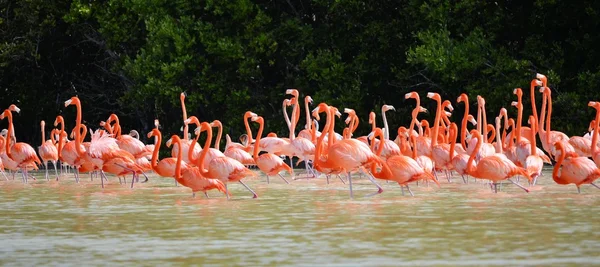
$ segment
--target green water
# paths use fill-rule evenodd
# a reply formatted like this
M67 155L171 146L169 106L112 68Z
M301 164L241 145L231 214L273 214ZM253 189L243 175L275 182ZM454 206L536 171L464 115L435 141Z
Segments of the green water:
M466 185L455 178L453 183L442 182L442 187L411 186L416 197L403 196L397 184L381 182L385 193L372 197L362 197L376 190L366 179L355 179L355 200L349 199L348 188L338 180L334 180L328 185L324 180L297 180L288 185L273 177L268 185L263 177L246 181L259 195L259 199L250 199L250 194L238 183L229 186L234 196L229 202L218 192L210 192L211 200L200 194L192 199L190 189L174 186L173 180L151 176L149 183L135 185L134 189L119 184L117 178L109 177L109 185L102 191L97 178L92 182L86 175L81 184L75 184L71 175L67 175L59 182L38 179L25 186L20 180L0 181L0 265L58 265L78 263L89 265L107 265L112 264L179 265L183 264L264 266L297 265L361 266L444 265L585 265L600 264L600 191L587 184L579 195L574 186L555 185L547 171L530 194L506 183L501 192L494 194L480 182Z

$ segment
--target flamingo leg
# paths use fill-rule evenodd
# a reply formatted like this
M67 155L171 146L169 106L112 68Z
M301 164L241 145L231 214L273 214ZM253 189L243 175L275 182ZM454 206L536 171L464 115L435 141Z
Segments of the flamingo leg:
M347 172L348 179L349 183L350 195L351 199L353 198L353 194L352 185L351 175L350 172Z
M338 175L337 176L341 181L343 184L347 184L346 183L342 176Z
M225 185L226 193L225 191L227 199L228 201L230 198L228 188L228 186L226 182Z
M23 183L27 184L27 180L26 175L24 170L22 170Z
M77 168L74 169L74 174L76 182L77 183L79 183L79 172Z
M329 182L330 174L326 174L326 183L329 184Z
M409 188L408 184L406 185L405 185L408 191L413 198L414 196L414 195L410 188Z
M266 174L267 182L268 185L270 182L269 176L270 175Z
M240 183L253 194L253 198L257 198L259 196L243 182L240 179L239 183Z
M55 174L57 178L55 179L58 180L59 174L58 176L57 166L57 162L55 161L53 161L53 165L55 170Z
M289 184L289 182L279 173L278 172L278 176L283 179L286 183L287 184Z
M209 199L210 198L207 192L205 191L204 193L207 199Z
M132 170L133 175L131 183L131 187L129 188L133 188L134 186L134 182L136 181L135 177L136 179L136 173L133 171Z
M1 169L0 170L0 171L4 177L7 182L9 180L7 176L6 175L5 171Z
M597 185L593 183L590 183L591 185L599 189L600 189L600 187Z
M145 180L141 182L144 183L145 183L149 181L149 179L147 175L143 172L140 173L145 177ZM138 178L139 180L139 176L138 174Z
M106 176L104 172L102 170L101 172L101 187L104 188L104 178L106 178Z
M175 181L175 186L178 187L178 183L177 180L173 180Z
M581 186L577 185L576 184L578 193L581 193L580 188L580 187Z
M45 170L45 177L47 181L49 181L48 174L48 166L47 161L44 162Z
M404 196L404 187L400 184L402 196Z
M383 188L377 183L375 179L371 174L367 172L363 169L361 167L360 173L364 173L367 177L378 189L378 191L374 193L368 195L366 196L371 196L383 193Z
M526 188L522 186L517 182L512 181L510 178L508 179L507 180L514 184L518 187L529 193L529 190Z

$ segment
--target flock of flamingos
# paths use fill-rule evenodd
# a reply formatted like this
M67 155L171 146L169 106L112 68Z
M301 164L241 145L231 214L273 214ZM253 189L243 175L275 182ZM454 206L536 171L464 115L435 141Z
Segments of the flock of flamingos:
M438 93L427 93L427 97L437 102L435 119L431 127L426 120L418 120L417 115L428 110L420 106L420 96L415 92L406 94L405 99L414 98L416 102L409 128L399 126L395 140L391 140L385 112L395 108L389 105L382 105L383 128L376 127L374 111L370 113L369 120L373 131L367 136L354 137L353 133L359 123L358 115L351 109L344 109L346 127L341 135L334 132L335 119L343 114L336 108L323 102L310 112L311 96L305 96L306 126L296 135L295 130L301 113L299 94L296 89L288 89L285 94L293 96L283 101L284 118L290 130L289 138L281 138L272 133L263 138L264 119L251 111L244 113L244 121L247 134L239 143L232 142L228 135L225 151L218 150L223 128L219 121L201 122L194 116L187 117L184 101L185 95L181 94L184 128L182 137L174 134L165 144L172 147L170 157L159 160L158 154L162 141L159 122L155 120L155 127L147 136L155 138L154 145L144 145L135 131L122 135L118 117L114 114L99 125L104 129L90 130L90 141L85 141L88 130L82 122L82 109L80 100L75 96L65 102L65 107L73 105L76 109L76 120L69 139L62 116L57 116L49 140L45 140L45 123L41 120L42 144L38 148L39 157L31 145L17 141L14 135L12 112L20 112L19 108L13 104L0 115L0 119L8 118L8 129L3 130L0 139L0 169L6 180L5 168L12 172L13 179L16 172L21 171L24 184L28 182L30 172L43 163L46 170L45 177L48 181L48 162L52 162L58 181L57 161L74 169L75 180L79 183L79 172L100 173L102 188L107 180L105 173L110 173L120 178L132 173L131 188L147 170L164 177L173 177L177 183L192 189L193 195L200 191L208 197L207 191L215 189L224 192L229 199L228 183L239 182L256 198L257 194L241 180L257 174L249 166L256 166L269 177L277 176L289 183L280 173L287 170L294 177L291 158L296 157L305 162L306 172L302 178L317 178L324 173L329 184L330 175L337 175L341 181L348 184L352 198L352 173L361 172L378 188L376 194L384 192L376 179L396 182L410 191L409 184L420 180L431 181L439 185L438 172L450 181L451 177L448 173L454 171L461 175L464 182L468 182L468 176L489 181L491 189L497 192L497 184L505 179L529 193L527 188L519 184L519 177L526 177L530 185L534 185L541 174L544 163L551 164L551 158L557 160L551 176L557 184L575 184L579 192L581 184L590 184L600 189L594 182L600 175L600 153L597 142L600 117L600 102L590 101L588 105L596 110L595 120L591 121L588 135L569 137L561 132L551 130L552 99L546 76L539 74L530 83L532 114L527 121L529 127L523 126L522 89L513 89L517 100L510 104L518 109L516 121L508 116L505 108L501 109L493 125L487 123L484 97L477 96L477 121L469 112L469 102L467 94L461 94L456 101L465 105L464 118L460 123L460 132L456 123L449 120L453 108L449 100L443 100ZM535 99L536 89L542 94L542 105L538 119ZM259 124L256 138L251 134L250 122ZM195 139L188 137L189 124L195 125ZM213 126L218 128L218 135L212 148ZM199 136L206 133L206 140L203 146L197 143ZM536 146L536 135L539 135L543 150ZM319 132L319 123L324 116L324 128ZM288 117L286 109L293 105L292 115ZM290 157L290 166L283 161L283 156ZM467 131L468 122L477 128Z

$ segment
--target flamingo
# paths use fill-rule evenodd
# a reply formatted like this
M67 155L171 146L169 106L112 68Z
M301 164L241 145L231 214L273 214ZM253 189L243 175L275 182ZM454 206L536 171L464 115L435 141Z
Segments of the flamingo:
M465 179L464 175L466 174L468 175L467 171L468 167L467 162L468 164L469 155L467 154L457 153L455 156L455 150L457 143L456 144L457 132L458 132L456 123L452 123L450 126L451 140L454 140L450 143L449 154L449 158L454 169L463 178L463 182L467 183L469 179ZM461 127L465 127L464 129L466 132L466 123L463 123ZM474 162L471 162L471 168L475 168Z
M201 149L197 143L189 139L188 134L188 125L184 123L183 130L183 140L179 143L174 143L171 150L171 156L175 158L177 157L179 148L181 147L183 151L183 161L189 164L193 163L188 157L189 153L188 152L191 146L192 148L192 155L199 155ZM184 122L188 119L185 104L185 97L186 97L185 93L180 93L180 100L182 109L183 119L182 121Z
M485 110L485 99L478 95L477 98L478 107L477 122L478 131L481 136L482 129L484 130L483 134L484 138L483 142L478 151L477 157L477 161L488 156L490 156L496 153L496 149L492 144L488 143L487 136L488 132L487 125L487 120ZM471 139L467 148L467 152L470 154L475 146L474 143L478 142L477 140Z
M450 177L447 171L452 168L451 164L450 153L450 144L438 144L438 138L439 126L441 117L442 109L442 103L440 95L436 93L428 92L427 97L432 99L437 102L436 115L434 121L432 137L431 142L431 157L434 163L434 166L439 169L444 169L446 172L446 177L450 183Z
M210 147L206 149L208 149L206 161L209 162L216 158L223 157L225 157L224 153L219 150L220 149ZM199 156L202 151L203 150L201 150L197 152L201 152L196 154L194 150L188 150L188 157L190 161L190 163L188 164L194 165L199 167L198 161L197 161ZM197 128L199 127L201 123L199 121L196 116L191 116L183 123L185 124L189 124L191 123L196 124ZM196 136L192 143L195 147L199 136L200 135L196 135ZM216 126L220 124L220 120L216 123L212 124L212 125ZM212 133L211 136L212 138Z
M155 137L155 144L151 160L150 159L152 169L159 175L163 177L170 177L175 178L175 171L177 160L177 158L170 157L168 158L164 158L159 161L158 157L158 153L160 149L162 140L162 135L158 127L158 120L155 120L155 128L147 134L148 139L149 138ZM183 162L182 168L188 168L187 163Z
M248 189L253 194L253 198L257 198L258 195L240 179L250 176L255 176L255 173L253 172L238 161L224 156L214 158L205 164L207 162L206 158L209 151L212 137L212 129L214 122L210 126L207 122L203 122L197 130L198 131L197 135L204 131L207 131L207 137L200 157L197 162L199 168L200 174L204 177L211 179L217 179L224 183L225 187L225 194L229 200L229 195L227 183L232 182L238 182ZM208 170L203 169L208 164Z
M538 129L538 130L544 149L554 156L557 156L553 145L557 142L564 142L563 147L567 153L571 154L571 152L576 153L575 149L569 142L569 137L565 134L561 132L557 131L552 131L550 126L551 124L552 102L551 97L551 92L550 88L544 86L540 88L540 92L544 95L542 106L541 117L539 125L543 128L544 123L544 112L547 112L547 115L545 123L546 129ZM544 106L547 101L547 110L544 110Z
M209 198L207 191L209 190L216 189L224 193L226 192L225 185L220 180L216 179L208 179L201 176L200 171L198 167L190 166L188 164L188 168L182 168L182 155L183 149L177 151L177 158L175 172L175 178L177 182L188 188L192 189L192 197L195 197L196 192L200 191L204 192L205 196ZM179 136L173 135L170 140L176 144L182 147L181 140Z
M5 168L11 170L11 171L16 170L18 170L17 163L13 160L8 157L5 152L5 144L6 140L4 136L0 134L0 171L6 180L8 180L8 178L5 173ZM14 178L14 172L13 174L13 180Z
M400 154L400 149L398 145L394 142L389 139L389 128L385 112L389 110L395 110L394 106L388 105L382 105L381 110L384 127L383 134L384 134L384 138L378 142L375 140L375 149L378 150L378 147L383 144L383 151L380 156L386 158L391 156Z
M529 175L525 169L518 167L510 162L502 153L494 154L483 158L475 165L477 166L472 165L476 155L482 144L483 140L481 134L476 130L472 130L471 135L478 140L470 155L467 165L467 174L480 179L487 179L493 182L495 191L497 192L497 182L505 179L516 185L527 192L530 191L516 183L509 178L516 175L521 175L530 179Z
M360 141L355 139L342 139L333 144L328 147L328 156L327 160L334 168L338 168L346 172L348 177L350 192L350 197L353 198L351 174L350 172L361 167L366 167L370 164L377 163L381 163L382 161L378 156L374 154L368 146ZM327 113L328 117L327 122L329 124L329 131L333 131L334 124L333 117L334 112L332 108L326 108L331 110ZM369 179L379 190L374 194L379 194L383 192L383 188L375 181L371 175L366 175ZM316 111L318 112L322 110L321 104ZM316 157L314 161L318 161Z
M16 162L17 166L22 172L23 178L23 182L27 184L28 173L28 169L32 168L37 169L36 164L42 164L36 153L34 149L29 144L21 142L16 142L11 146L10 141L14 131L12 111L19 113L20 109L16 105L12 104L0 115L0 120L4 119L5 117L8 118L8 130L6 139L5 144L6 154L8 158L10 158Z
M589 132L592 132L591 148L591 152L593 160L596 164L597 167L600 168L600 151L598 151L598 132L599 126L597 122L600 122L600 102L593 101L589 101L591 102L588 102L588 106L593 108L596 109L596 115L594 121L593 119L594 124L594 128Z
M553 170L552 175L553 180L558 184L564 185L569 184L575 184L579 194L581 184L590 184L600 189L597 185L593 183L593 182L600 177L600 171L592 160L586 157L580 157L573 155L567 158L566 159L567 151L565 151L563 141L554 143L555 150L559 151L558 158Z
M38 147L38 151L41 159L45 167L45 177L47 181L49 181L48 174L48 161L52 162L55 170L56 177L58 178L58 175L56 163L58 159L58 152L57 148L52 140L45 140L45 123L43 120L40 122L42 137L42 144Z
M279 173L284 170L285 170L292 174L292 169L289 165L285 164L281 158L273 154L268 152L264 153L259 156L259 151L261 146L260 143L262 140L261 136L263 132L264 126L264 120L260 115L255 117L251 117L251 120L259 124L259 128L256 139L254 147L253 157L259 169L264 172L267 177L267 183L269 183L269 176L277 175L281 178L288 184L290 183Z
M380 162L381 170L377 171L376 164L371 164L371 172L374 177L381 179L395 181L401 186L406 186L411 196L414 196L408 185L409 182L417 181L423 179L430 179L439 184L432 174L425 171L423 169L413 158L402 155L393 155ZM385 138L383 132L380 128L376 128L374 133L372 136L373 140L378 135L382 140ZM378 156L382 151L383 147L379 147L377 151Z
M542 174L543 163L543 159L537 155L536 146L536 142L535 133L537 130L537 122L534 116L530 116L528 122L530 125L530 129L531 129L529 138L530 144L530 155L526 157L525 163L523 166L527 171L530 176L533 180L533 185L535 185L538 177Z

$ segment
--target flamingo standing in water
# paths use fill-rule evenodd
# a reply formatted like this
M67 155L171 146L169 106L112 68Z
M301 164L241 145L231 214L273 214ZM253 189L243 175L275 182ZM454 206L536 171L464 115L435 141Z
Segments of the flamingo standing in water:
M181 140L180 144L174 142L171 152L171 156L175 158L177 157L178 151L180 147L183 149L183 161L189 164L192 163L188 157L189 153L188 152L191 146L193 155L199 155L201 149L197 143L190 139L188 135L188 125L184 123L183 130L183 140ZM185 97L186 97L185 93L180 93L180 100L182 109L183 119L182 121L184 122L188 119L187 114L185 103Z
M521 186L510 179L510 177L517 175L521 175L530 179L529 175L525 169L518 167L508 160L503 154L497 153L483 158L475 165L472 164L482 144L482 135L476 130L472 130L471 135L478 140L470 155L467 165L467 174L480 179L488 179L493 182L495 192L497 192L497 182L505 179L521 188L527 192L529 192L529 190Z
M15 105L13 104L0 115L0 120L4 119L5 117L8 118L8 130L6 139L5 143L5 147L6 155L17 163L17 167L22 170L23 178L23 182L27 184L28 176L28 169L32 168L37 170L36 164L42 164L36 153L34 149L29 144L21 142L16 142L11 146L10 142L11 138L14 133L13 119L12 114L13 111L19 113L20 109Z
M49 180L48 175L48 161L52 162L55 170L56 177L58 178L58 175L56 163L58 159L58 152L57 148L52 140L45 140L45 123L43 120L40 122L42 137L42 144L38 147L38 151L41 159L45 167L45 177L47 181Z
M328 156L327 161L330 162L333 167L346 172L348 177L351 199L353 196L351 174L350 172L356 169L367 167L375 163L381 163L382 161L379 156L375 155L367 145L356 139L342 139L333 144L328 147ZM329 125L329 131L333 131L334 124L333 115L334 114L332 108L324 107L329 109L327 122ZM383 192L383 188L374 180L372 176L367 174L367 176L372 183L379 189L375 194L379 194ZM323 106L318 107L317 113L322 110Z
M530 155L526 157L525 163L523 166L527 171L533 180L533 185L535 185L538 177L542 174L543 163L543 159L537 155L536 146L536 139L534 134L537 130L537 122L534 116L530 116L528 121L531 129L529 138L530 144Z
M188 165L187 168L182 168L182 155L183 149L177 151L177 158L175 172L175 178L177 182L186 187L191 188L193 193L191 197L195 197L196 192L200 191L204 193L207 198L209 198L207 191L215 189L224 193L226 192L225 185L220 180L216 179L203 178L198 167ZM167 147L172 142L181 146L181 140L179 136L173 135L167 143Z
M262 140L261 136L263 132L264 128L264 120L260 115L255 117L251 117L251 120L259 124L259 128L254 146L253 157L259 169L264 172L267 177L267 183L269 183L269 176L277 175L281 178L288 184L290 183L279 173L282 171L288 171L292 175L292 168L288 165L279 157L273 154L268 152L264 153L259 156L259 151L261 146L260 143Z
M394 142L389 139L389 128L386 116L386 112L390 110L395 110L394 106L388 105L382 105L381 110L384 127L383 131L384 137L382 140L374 140L375 144L375 150L378 150L379 146L383 144L383 151L380 156L384 158L387 158L391 156L400 154L400 149L398 145Z
M561 132L551 130L551 119L552 107L551 92L550 88L544 86L540 88L540 92L543 94L543 98L541 116L540 122L539 124L541 129L538 129L539 134L542 145L547 152L554 156L557 156L554 147L554 143L559 142L564 142L563 147L565 149L564 151L570 154L572 152L576 154L575 148L569 143L569 137L565 134ZM543 131L544 125L544 117L546 118L545 124L546 129ZM547 117L543 116L545 112L547 112ZM546 111L545 107L547 102L548 107Z
M224 153L222 153L219 149L215 148L208 147L207 156L205 160L209 162L216 158L225 157ZM188 157L191 165L200 166L198 161L197 161L202 150L200 150L196 155L196 152L192 150L188 150ZM199 121L196 116L191 116L183 123L188 124L192 123L196 125L197 128L199 128L201 123ZM192 143L195 147L199 137L199 135L196 136ZM217 127L220 123L220 120L216 123L211 124ZM212 138L212 133L211 136Z
M589 107L594 107L592 108L596 109L596 114L595 119L591 122L594 122L593 129L589 131L592 132L591 147L591 152L593 161L595 162L597 167L600 168L600 151L598 151L598 134L599 124L596 122L600 122L600 102L592 101L591 100L588 104Z
M431 157L434 163L435 168L442 169L446 171L446 177L450 183L450 177L447 170L451 169L450 149L450 145L445 143L439 144L437 143L438 141L439 126L441 117L442 109L442 103L440 95L436 93L428 92L427 97L432 99L436 101L437 103L436 113L434 121L432 136L431 145Z
M197 162L197 166L199 166L200 174L204 177L211 179L218 179L225 184L225 194L229 200L229 195L227 183L232 182L238 182L248 189L253 194L253 198L258 198L257 194L240 179L250 176L255 176L255 173L236 160L223 156L214 158L206 163L207 162L206 158L209 150L212 137L212 125L210 125L206 122L202 122L198 130L197 136L203 131L207 131L207 137L200 157ZM208 170L204 170L204 166L208 166Z
M150 161L153 170L159 175L163 177L170 177L175 178L175 171L177 160L177 158L170 157L168 158L164 158L159 161L158 157L158 153L160 149L162 140L162 134L158 128L159 124L158 120L155 120L155 127L152 131L148 133L147 137L150 138L155 137L155 143L151 160ZM188 168L187 163L183 162L182 168Z
M580 192L580 186L583 184L590 184L600 189L596 184L592 183L600 177L600 171L592 160L586 157L580 157L573 155L570 157L566 158L567 152L565 151L563 142L556 142L554 145L556 150L560 152L558 155L558 159L554 167L552 175L553 180L558 184L564 185L569 184L575 184L579 194Z

